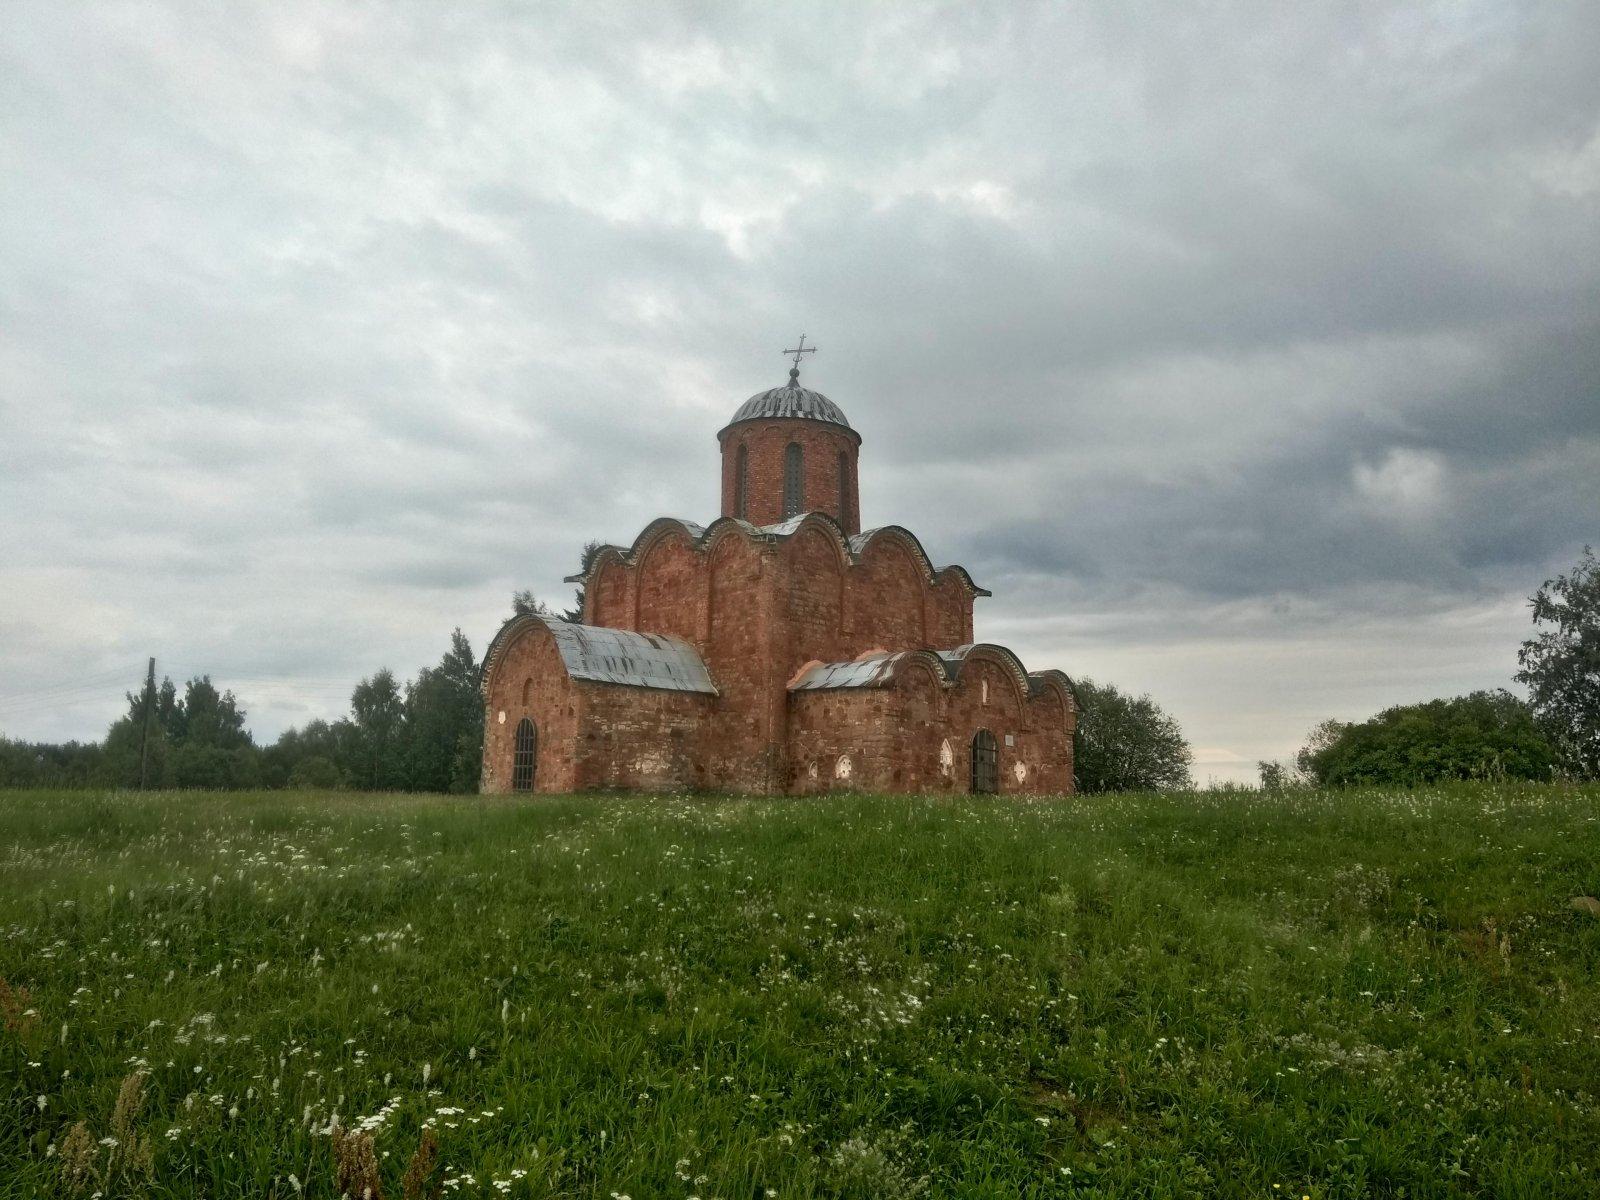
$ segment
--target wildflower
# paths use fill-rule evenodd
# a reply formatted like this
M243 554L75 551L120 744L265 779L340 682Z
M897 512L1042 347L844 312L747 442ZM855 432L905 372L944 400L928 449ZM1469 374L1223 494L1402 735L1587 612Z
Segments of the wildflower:
M36 1099L36 1103L39 1111L43 1113L46 1109L48 1104L47 1097L41 1094Z

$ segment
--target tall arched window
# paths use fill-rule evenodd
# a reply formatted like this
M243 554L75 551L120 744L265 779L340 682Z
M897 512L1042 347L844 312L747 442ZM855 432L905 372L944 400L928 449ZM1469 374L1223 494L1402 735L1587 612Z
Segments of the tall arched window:
M747 447L741 442L736 451L734 515L739 518L745 518L747 514L748 476L748 458Z
M785 460L784 491L784 517L796 516L802 511L803 499L803 449L798 443L791 443L786 447Z
M847 527L851 525L849 474L849 458L846 452L840 451L838 455L838 517L841 524Z
M537 747L537 730L531 719L525 717L518 724L515 735L512 781L512 790L524 792L533 790L536 771Z
M973 739L971 749L971 792L982 794L998 793L998 748L994 735L986 729L979 729Z

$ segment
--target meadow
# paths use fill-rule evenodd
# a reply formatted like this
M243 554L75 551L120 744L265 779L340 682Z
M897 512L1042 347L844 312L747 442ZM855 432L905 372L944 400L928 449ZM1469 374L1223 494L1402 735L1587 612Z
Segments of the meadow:
M796 1200L805 1197L1591 1197L1600 1193L1600 919L1572 899L1600 894L1600 788L1486 785L1405 792L1141 794L1042 801L843 796L817 800L662 797L478 798L392 795L0 792L1 1196L334 1197L343 1183L384 1195Z

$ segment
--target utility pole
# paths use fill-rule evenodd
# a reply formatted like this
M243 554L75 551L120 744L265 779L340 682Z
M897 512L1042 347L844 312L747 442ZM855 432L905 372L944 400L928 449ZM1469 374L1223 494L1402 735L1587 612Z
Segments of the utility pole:
M145 697L145 707L141 743L139 790L144 792L146 785L149 732L155 697L154 673L155 659L151 656L148 663Z

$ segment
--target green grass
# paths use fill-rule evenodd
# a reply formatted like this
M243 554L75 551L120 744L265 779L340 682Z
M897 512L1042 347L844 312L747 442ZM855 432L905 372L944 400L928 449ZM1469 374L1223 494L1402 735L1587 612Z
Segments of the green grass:
M1569 904L1600 889L1600 790L1487 785L1410 793L1140 795L1039 802L856 797L803 800L660 798L464 799L402 796L0 794L0 974L15 990L0 1044L0 1197L66 1194L61 1147L73 1123L110 1138L119 1085L146 1070L145 1098L117 1148L96 1146L87 1191L136 1196L283 1197L335 1195L329 1122L370 1118L390 1198L427 1122L439 1133L445 1195L740 1199L824 1196L1578 1197L1600 1195L1600 919ZM127 1164L127 1133L149 1141L149 1171Z

